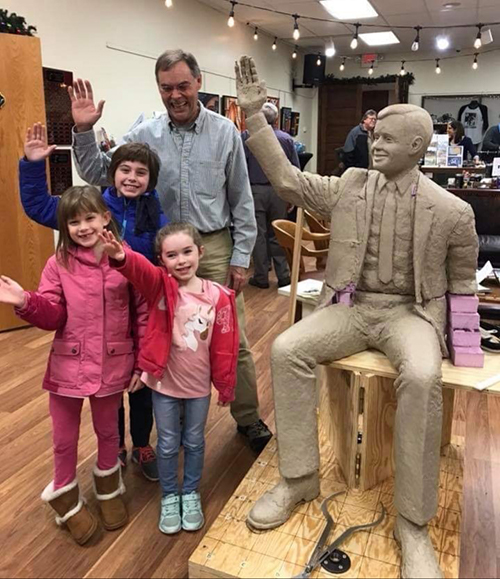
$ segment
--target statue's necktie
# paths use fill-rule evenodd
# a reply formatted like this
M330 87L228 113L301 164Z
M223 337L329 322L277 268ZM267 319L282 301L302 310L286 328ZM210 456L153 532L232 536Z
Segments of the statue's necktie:
M396 213L396 188L395 184L390 182L386 184L387 193L382 216L380 232L379 261L378 276L381 282L387 284L392 280L393 272L393 256Z

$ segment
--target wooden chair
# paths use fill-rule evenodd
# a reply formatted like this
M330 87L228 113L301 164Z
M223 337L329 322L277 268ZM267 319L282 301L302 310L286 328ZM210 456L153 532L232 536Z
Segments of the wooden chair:
M330 233L315 233L303 228L301 250L300 269L299 280L306 272L303 257L325 258L328 253L328 245L330 237ZM278 242L284 250L290 269L292 268L294 241L296 224L290 221L278 219L273 221L272 224ZM307 272L306 277L312 278L322 279L325 272ZM315 245L320 242L325 246L321 249L312 249L305 244L309 241L313 241Z
M311 232L321 234L330 234L329 223L317 215L307 210L304 210L305 219ZM314 245L316 250L328 249L329 245L329 236L327 240L315 240ZM326 256L320 256L316 258L316 267L318 270L326 268Z

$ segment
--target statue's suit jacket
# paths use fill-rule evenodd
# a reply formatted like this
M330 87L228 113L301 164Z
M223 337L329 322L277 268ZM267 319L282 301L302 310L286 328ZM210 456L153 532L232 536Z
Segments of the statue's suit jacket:
M264 116L260 113L247 119L247 127L251 135L247 143L279 196L292 204L304 207L331 221L331 235L324 285L319 307L331 304L334 293L350 286L356 286L360 278L370 231L372 212L376 192L381 190L387 180L381 172L350 168L342 177L327 177L300 171L289 163ZM413 261L415 284L416 312L434 326L440 339L443 354L447 355L444 333L446 322L446 293L461 294L474 294L477 288L476 275L478 245L474 216L471 206L445 190L421 174L418 181L414 214Z

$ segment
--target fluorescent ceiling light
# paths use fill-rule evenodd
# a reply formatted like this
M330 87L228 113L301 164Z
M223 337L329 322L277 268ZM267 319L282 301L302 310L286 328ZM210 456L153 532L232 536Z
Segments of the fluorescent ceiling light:
M320 0L320 2L327 11L335 18L342 20L360 19L377 17L378 14L368 0Z
M384 45L397 44L401 42L392 31L385 31L387 32L365 33L360 33L359 36L367 45L372 46L380 46Z

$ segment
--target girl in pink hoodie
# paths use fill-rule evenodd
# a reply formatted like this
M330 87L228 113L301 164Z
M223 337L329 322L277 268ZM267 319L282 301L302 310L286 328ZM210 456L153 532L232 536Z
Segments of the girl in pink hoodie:
M94 470L94 489L99 503L104 527L110 531L126 524L129 517L121 496L125 492L118 460L119 441L118 428L118 409L124 389L135 390L140 386L139 374L135 372L139 341L145 330L147 319L147 304L122 275L110 267L99 236L105 229L118 236L117 229L99 191L93 187L71 187L62 195L58 208L59 239L55 256L49 259L43 271L37 292L24 291L20 285L5 276L0 277L0 302L13 305L21 318L42 329L56 331L42 388L49 390L49 408L53 427L54 479L42 493L42 498L57 512L56 521L59 525L66 524L78 545L87 542L97 529L97 521L87 507L79 491L76 475L80 417L84 399L89 399L97 442L97 464Z

